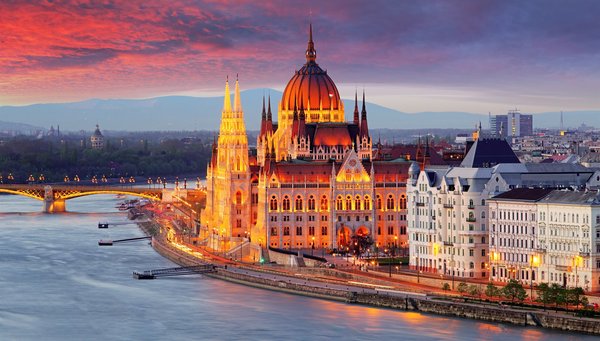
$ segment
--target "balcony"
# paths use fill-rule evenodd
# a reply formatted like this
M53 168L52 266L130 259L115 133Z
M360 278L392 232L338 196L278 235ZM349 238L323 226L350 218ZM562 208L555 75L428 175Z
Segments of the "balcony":
M444 206L442 207L451 209L453 208L453 204L449 203L446 203L442 205Z
M466 222L476 222L476 218L474 217L467 217L466 220Z
M590 252L584 252L580 251L579 254L580 257L588 257L590 256Z
M475 205L471 205L471 204L466 207L469 209L475 209Z
M453 242L445 241L443 242L444 246L454 246L454 243Z
M425 206L425 203L421 202L417 202L416 205L416 206L421 207Z

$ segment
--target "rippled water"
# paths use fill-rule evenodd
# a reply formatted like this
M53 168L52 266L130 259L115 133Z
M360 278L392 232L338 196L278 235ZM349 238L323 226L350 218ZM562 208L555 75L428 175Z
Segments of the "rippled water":
M333 339L354 340L392 339L413 340L558 340L594 339L588 336L571 336L553 331L403 312L352 305L250 288L217 280L198 277L182 277L142 281L132 279L132 271L174 266L174 264L156 254L145 241L109 247L98 247L98 239L114 239L143 236L135 225L111 227L107 230L96 228L99 221L125 220L125 216L113 208L118 200L112 196L93 196L67 201L68 214L42 214L40 202L25 198L1 195L0 200L0 340L92 340L96 339L123 340L172 340L191 339L226 340L329 340Z

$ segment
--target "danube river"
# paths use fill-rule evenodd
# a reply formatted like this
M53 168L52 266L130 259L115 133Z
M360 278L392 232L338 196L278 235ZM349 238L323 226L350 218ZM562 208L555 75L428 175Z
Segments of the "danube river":
M94 339L123 340L170 340L195 339L220 340L365 340L382 339L423 340L564 340L594 339L588 336L576 336L534 328L528 328L357 306L257 289L201 277L180 277L143 281L132 279L132 271L175 266L153 251L146 241L108 247L98 247L98 239L114 239L143 236L135 225L123 225L100 230L96 227L99 221L125 220L125 215L114 210L117 199L113 196L93 196L67 201L68 214L43 214L41 202L21 197L0 195L0 340L90 340Z

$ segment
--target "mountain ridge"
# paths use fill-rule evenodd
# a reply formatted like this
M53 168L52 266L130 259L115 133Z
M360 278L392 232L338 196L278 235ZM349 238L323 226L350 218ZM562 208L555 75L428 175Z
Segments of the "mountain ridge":
M202 97L174 95L139 99L104 99L94 98L77 102L59 103L42 103L23 106L0 106L0 119L8 122L48 128L52 125L60 125L62 130L67 131L92 130L97 123L102 129L139 131L160 130L215 130L219 128L223 96ZM420 129L437 128L472 128L481 121L485 129L488 125L488 116L484 114L454 111L444 112L430 112L408 113L367 102L367 109L370 128ZM257 130L259 126L263 95L269 93L272 99L281 98L281 91L260 88L241 91L242 103L245 113L246 126L248 130ZM600 110L589 110L585 111L564 111L565 126L576 127L583 124L600 127ZM555 112L534 113L534 128L558 128L560 124L560 111ZM354 99L343 99L346 110L346 119L350 121L354 104ZM276 116L278 99L272 102Z

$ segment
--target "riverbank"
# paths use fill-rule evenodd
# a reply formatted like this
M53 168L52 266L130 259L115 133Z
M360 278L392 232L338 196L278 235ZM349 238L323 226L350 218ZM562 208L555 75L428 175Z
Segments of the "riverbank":
M506 307L495 304L487 304L469 303L460 298L429 296L411 292L383 289L383 285L352 281L353 285L340 285L324 276L320 277L308 276L305 269L292 273L284 269L262 268L231 262L221 258L216 261L229 267L220 269L215 273L206 276L249 286L288 293L369 306L465 318L501 323L508 323L523 326L534 326L559 330L600 335L600 324L597 319L580 318L532 309L513 307ZM162 256L182 266L195 265L215 261L204 249L194 251L200 258L178 248L161 234L156 222L139 223L140 228L147 234L153 235L152 247ZM327 269L328 273L338 271ZM339 277L348 277L345 273Z

